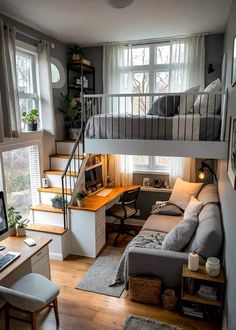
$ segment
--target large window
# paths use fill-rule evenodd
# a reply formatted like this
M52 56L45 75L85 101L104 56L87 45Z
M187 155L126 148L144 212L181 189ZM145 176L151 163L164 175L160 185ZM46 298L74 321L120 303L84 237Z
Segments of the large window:
M13 206L24 216L22 217L28 217L30 212L30 207L34 204L39 203L37 189L40 185L39 157L38 152L38 147L39 146L35 145L27 147L8 151L2 153L3 163L4 178L6 189L7 203L8 207Z
M138 156L133 156L133 163L134 171L139 172L151 172L166 173L168 174L170 170L170 157L154 156L144 156L136 155Z
M16 56L16 60L17 80L19 97L20 109L20 113L27 112L34 108L39 109L40 104L39 99L38 83L37 74L38 70L37 69L37 54L32 52L27 51L17 47ZM22 130L24 130L24 124L22 124Z

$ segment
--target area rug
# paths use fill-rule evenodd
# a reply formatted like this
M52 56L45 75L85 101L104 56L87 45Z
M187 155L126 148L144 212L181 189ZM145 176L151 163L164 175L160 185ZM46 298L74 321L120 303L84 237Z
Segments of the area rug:
M95 262L89 269L85 276L81 280L76 287L76 288L81 290L93 292L109 296L116 297L120 297L124 289L124 285L117 285L113 287L109 287L115 277L116 272L119 262L124 251L124 248L121 248L109 246L108 245Z
M133 315L130 315L126 320L123 327L123 330L170 330L183 330L180 327L171 325L151 319Z

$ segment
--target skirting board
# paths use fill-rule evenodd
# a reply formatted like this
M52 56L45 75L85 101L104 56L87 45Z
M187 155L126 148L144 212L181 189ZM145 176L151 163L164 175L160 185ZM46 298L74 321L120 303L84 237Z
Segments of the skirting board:
M160 140L133 140L111 139L85 139L85 152L88 153L117 154L136 155L145 155L154 156L158 155L162 156L185 157L203 158L220 159L227 159L228 147L228 142L214 141L182 141Z

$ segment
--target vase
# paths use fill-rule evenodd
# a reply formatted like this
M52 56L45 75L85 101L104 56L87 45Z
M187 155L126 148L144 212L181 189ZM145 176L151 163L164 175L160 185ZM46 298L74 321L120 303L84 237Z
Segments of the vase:
M219 275L220 273L220 260L218 258L214 257L211 257L207 258L206 266L205 264L207 274L211 277L214 277Z
M78 200L77 198L77 205L80 207L84 207L85 203L85 200L84 199Z
M63 202L63 201L52 200L52 206L55 208L60 209L64 209Z
M69 128L69 138L72 140L76 140L78 137L80 133L81 129L79 128Z
M26 236L26 229L24 228L19 227L17 228L16 229L16 236L21 237Z
M27 124L27 127L28 131L37 131L37 123L35 124Z
M16 227L15 226L13 227L9 227L8 230L8 235L11 236L16 236Z

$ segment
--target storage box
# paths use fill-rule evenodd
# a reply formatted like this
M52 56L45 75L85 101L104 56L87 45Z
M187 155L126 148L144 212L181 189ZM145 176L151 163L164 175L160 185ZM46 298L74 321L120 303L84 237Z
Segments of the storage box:
M161 280L157 278L145 277L131 277L133 276L129 277L129 296L130 300L137 302L149 304L154 304L158 305L161 304Z

